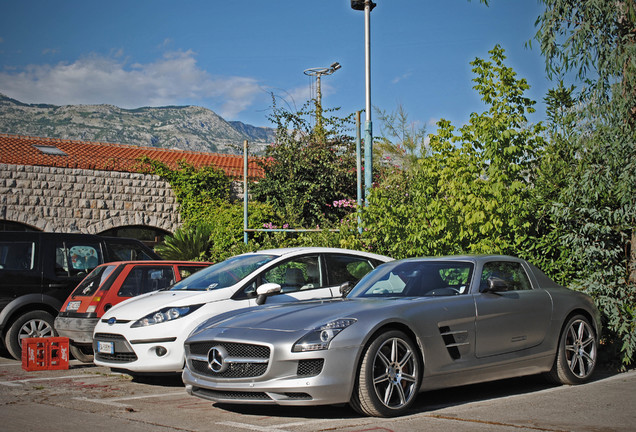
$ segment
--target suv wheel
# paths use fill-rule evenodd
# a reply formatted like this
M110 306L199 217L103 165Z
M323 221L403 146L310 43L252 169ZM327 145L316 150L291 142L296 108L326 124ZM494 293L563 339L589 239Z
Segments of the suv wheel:
M92 345L76 345L70 344L70 351L74 358L84 363L93 363L93 350Z
M29 312L19 317L12 323L7 332L5 338L5 345L10 354L16 359L20 361L22 354L22 339L26 338L47 337L57 336L57 334L54 329L54 317L47 312L38 310Z

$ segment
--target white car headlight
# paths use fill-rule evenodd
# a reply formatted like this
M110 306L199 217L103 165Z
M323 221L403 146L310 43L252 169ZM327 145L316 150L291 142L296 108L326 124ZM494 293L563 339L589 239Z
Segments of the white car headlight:
M308 333L300 339L293 345L292 352L302 352L322 350L328 349L330 343L333 338L343 330L356 322L358 320L351 318L345 318L332 321L318 327Z
M139 327L143 327L174 320L182 317L196 310L202 306L202 303L197 305L179 307L167 307L149 314L138 320L131 325L132 328Z

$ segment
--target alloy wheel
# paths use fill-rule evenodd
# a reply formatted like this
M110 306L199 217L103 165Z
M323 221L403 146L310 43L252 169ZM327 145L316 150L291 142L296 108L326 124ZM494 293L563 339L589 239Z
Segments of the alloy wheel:
M50 337L55 336L54 330L50 324L46 321L37 319L33 319L26 322L21 326L18 334L19 340L21 345L22 340L26 338L31 338Z
M373 383L377 397L387 407L394 409L405 406L415 395L417 388L417 360L409 345L399 338L392 338L385 341L377 351L373 363Z
M565 348L565 352L568 366L571 372L578 378L585 378L590 375L594 368L596 359L596 343L594 333L589 324L585 321L580 319L573 321L566 333Z

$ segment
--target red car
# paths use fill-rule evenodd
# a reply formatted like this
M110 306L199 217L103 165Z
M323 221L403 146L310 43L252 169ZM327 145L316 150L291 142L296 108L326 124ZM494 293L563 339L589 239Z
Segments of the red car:
M101 316L113 306L127 299L142 294L163 289L212 264L207 262L173 261L126 261L107 263L98 266L88 275L83 279L67 299L54 322L55 329L59 335L70 339L71 343L70 349L75 358L84 362L92 362L92 340L93 328Z

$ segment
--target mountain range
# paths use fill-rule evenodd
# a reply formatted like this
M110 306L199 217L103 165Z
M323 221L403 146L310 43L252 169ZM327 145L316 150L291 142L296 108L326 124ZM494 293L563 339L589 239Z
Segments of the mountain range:
M110 105L68 105L60 106L45 104L26 104L0 94L0 133L62 139L110 143L229 154L242 154L244 139L249 141L250 154L262 154L266 146L275 141L275 130L271 128L253 126L236 121L227 121L209 109L193 106L144 107L135 109L125 109Z

